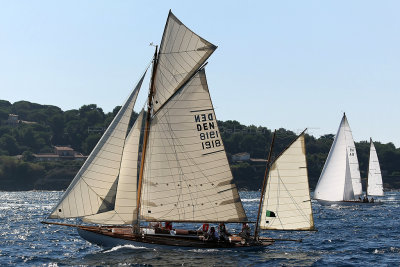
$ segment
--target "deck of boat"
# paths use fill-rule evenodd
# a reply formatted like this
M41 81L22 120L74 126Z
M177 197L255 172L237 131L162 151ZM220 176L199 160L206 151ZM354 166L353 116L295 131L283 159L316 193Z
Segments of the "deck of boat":
M99 227L95 226L77 226L78 233L81 237L90 242L103 247L113 247L119 245L125 245L130 244L138 247L151 248L169 248L173 247L178 248L243 248L247 249L262 248L273 244L274 243L273 239L262 237L257 241L251 239L246 242L236 235L233 235L227 240L222 241L218 240L206 240L203 234L198 234L194 231L181 230L177 229L171 232L159 233L150 228L142 228L139 234L132 233L132 227L113 227L103 226Z

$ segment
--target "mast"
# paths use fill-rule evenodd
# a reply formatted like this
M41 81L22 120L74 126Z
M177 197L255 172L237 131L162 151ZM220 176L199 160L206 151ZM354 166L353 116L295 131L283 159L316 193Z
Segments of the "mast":
M259 205L257 217L254 234L254 239L256 239L258 235L258 231L260 215L261 210L262 206L262 202L264 195L266 187L266 184L268 177L269 172L272 153L273 148L276 134L276 130L274 130L269 153L267 161L267 163L264 178L261 190L261 193Z
M148 102L146 118L143 144L141 161L140 168L138 184L137 197L137 218L136 223L133 228L138 231L140 227L140 223L139 219L140 209L141 194L144 165L145 158L148 139L150 128L151 113L153 104L153 97L155 89L155 78L158 62L158 46L156 46L153 61L153 65L152 74L149 92L148 97Z

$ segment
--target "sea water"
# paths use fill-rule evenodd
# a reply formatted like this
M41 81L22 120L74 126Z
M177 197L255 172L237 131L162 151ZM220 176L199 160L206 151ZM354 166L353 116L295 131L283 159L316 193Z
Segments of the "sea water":
M43 225L41 222L61 196L62 192L0 192L0 266L9 265L19 266L108 265L190 266L301 266L340 265L398 266L400 262L400 192L389 192L381 199L385 204L374 206L360 205L343 207L339 206L321 206L316 202L312 201L316 232L276 232L266 231L264 235L279 238L302 239L303 243L293 242L278 242L262 250L246 251L203 249L184 250L180 249L148 249L132 246L119 246L109 249L103 249L80 238L75 229L67 227ZM258 207L259 192L240 192L242 201L250 220L255 220ZM235 226L228 224L228 228L234 231ZM74 223L73 219L65 221Z

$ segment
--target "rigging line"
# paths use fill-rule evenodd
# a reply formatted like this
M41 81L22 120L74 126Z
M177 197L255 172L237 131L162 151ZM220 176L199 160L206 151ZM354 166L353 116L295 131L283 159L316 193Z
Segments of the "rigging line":
M286 186L284 182L279 173L279 168L278 170L278 179L281 184L282 182L282 185L286 191L292 201L294 205L302 216L308 221L310 222L310 221L307 217L307 216L302 209L301 210L299 205L295 200L295 199L290 192Z

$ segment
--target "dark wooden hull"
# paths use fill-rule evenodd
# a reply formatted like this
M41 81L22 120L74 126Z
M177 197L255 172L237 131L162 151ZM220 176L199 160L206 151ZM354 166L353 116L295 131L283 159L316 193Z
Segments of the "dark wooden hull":
M246 249L256 249L265 247L273 244L274 243L273 239L267 238L261 238L258 240L251 239L246 242L237 236L232 236L231 240L221 241L212 241L204 239L203 235L186 234L186 235L154 234L147 234L143 232L140 234L133 234L130 227L106 227L78 226L77 229L80 236L84 239L90 242L106 248L114 247L120 245L133 245L137 247L150 248L169 248L173 247L178 248L184 248L188 249L193 248L215 248L219 249L223 248Z

